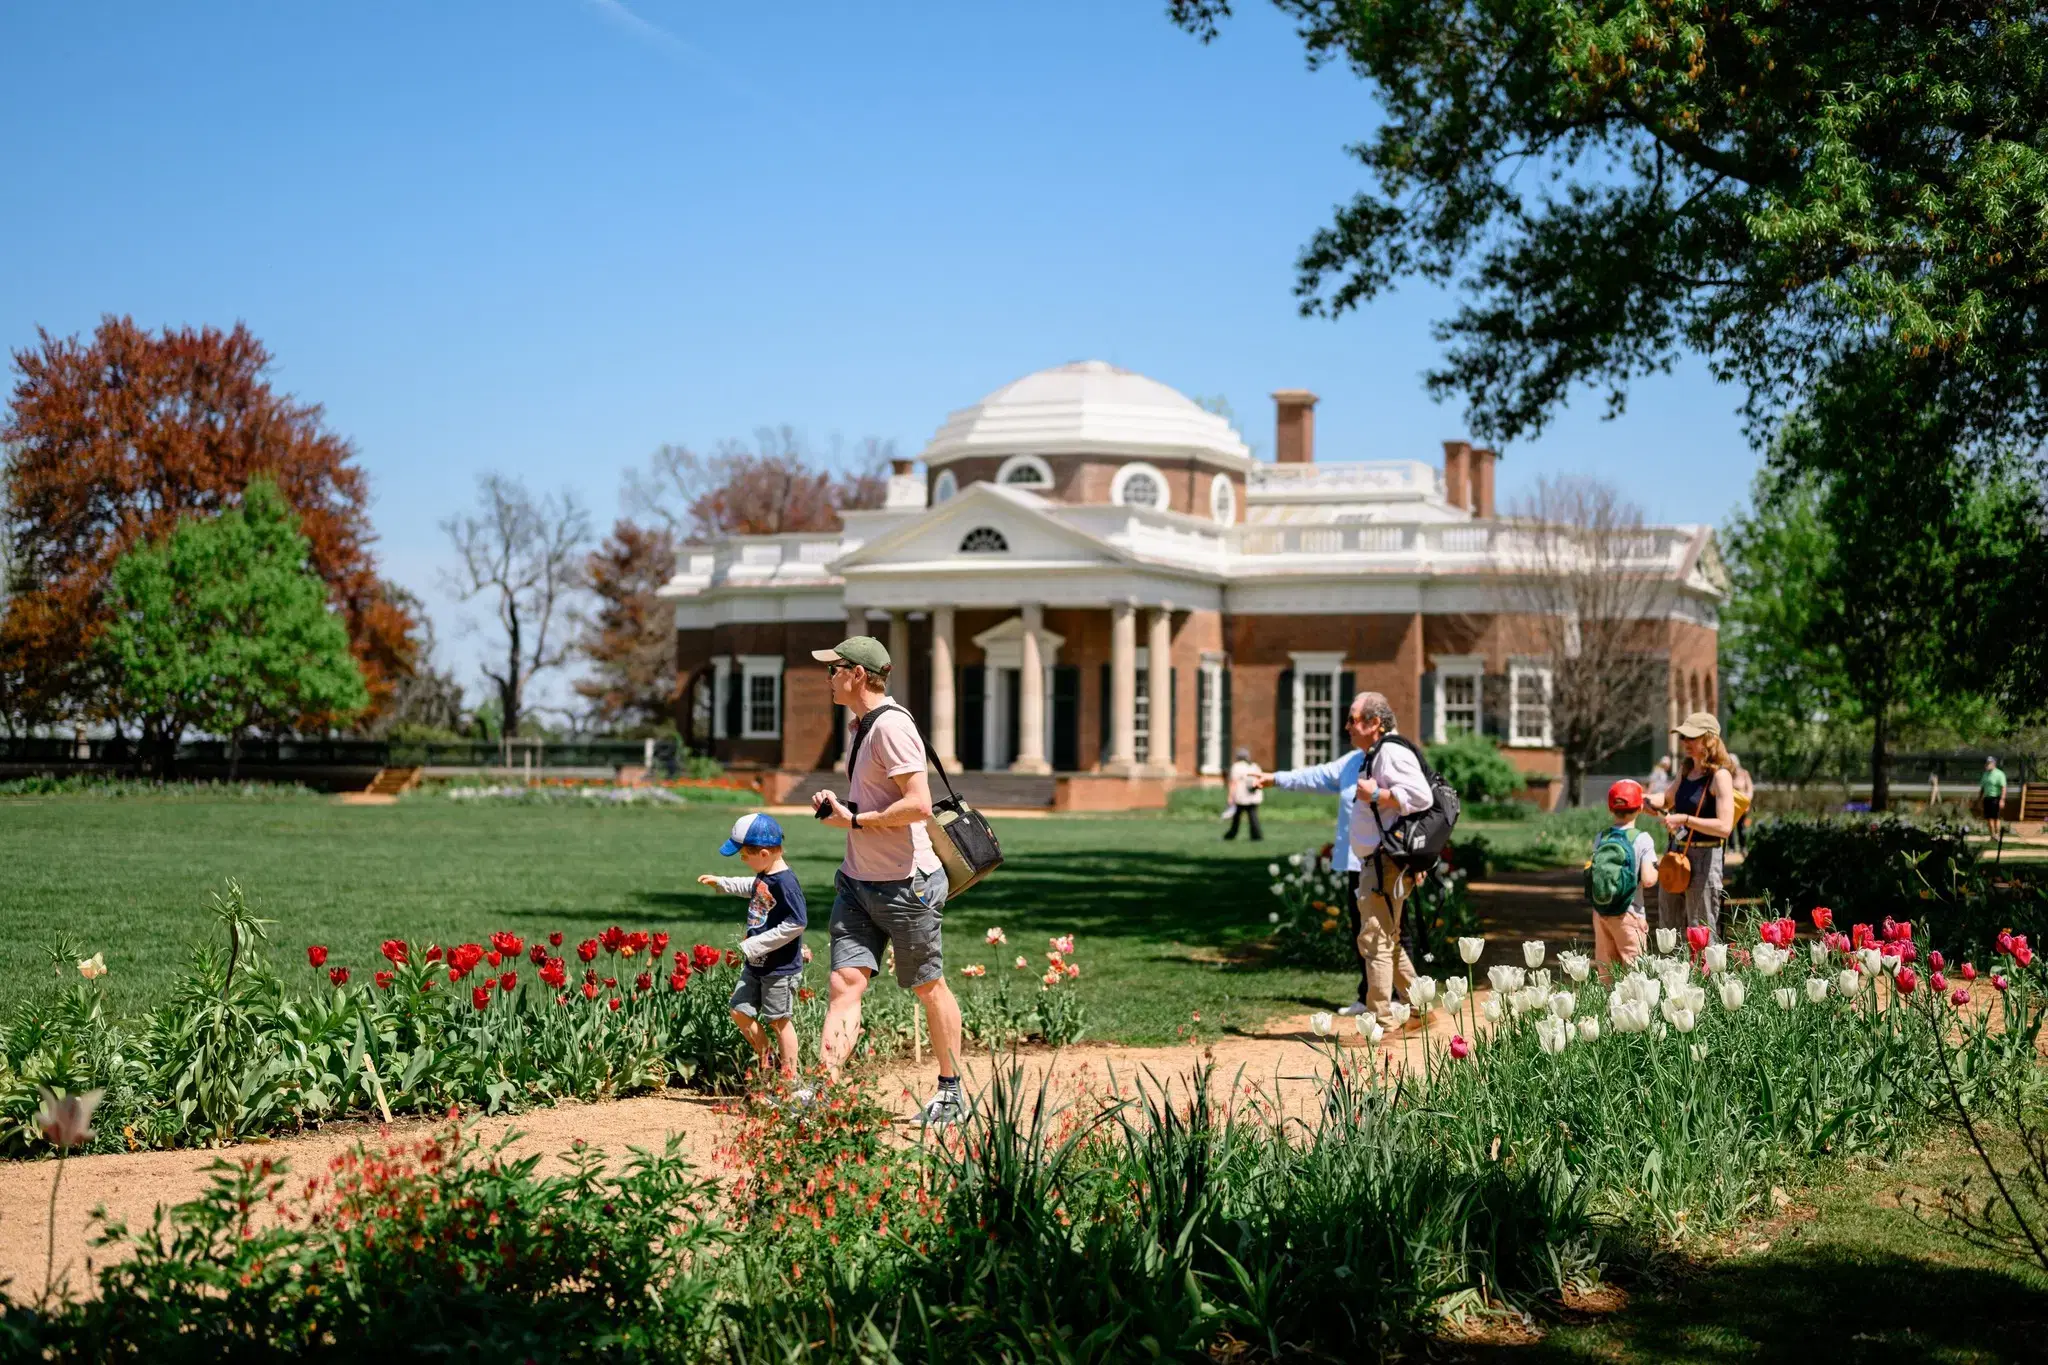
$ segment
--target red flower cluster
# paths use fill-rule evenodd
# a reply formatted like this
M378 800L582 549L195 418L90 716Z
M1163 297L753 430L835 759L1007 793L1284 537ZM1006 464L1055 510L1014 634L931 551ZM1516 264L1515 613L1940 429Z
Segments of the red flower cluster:
M1795 941L1797 929L1796 922L1789 917L1762 922L1759 926L1759 935L1760 939L1782 950L1789 950Z
M624 930L615 924L603 932L599 937L599 941L606 951L616 955L628 940L628 936Z
M382 955L395 966L404 966L408 960L408 946L403 939L384 940L380 949Z
M374 980L377 988L381 990L389 990L395 980L395 972L387 970L380 970L374 973Z
M310 968L318 969L324 966L328 958L329 952L327 947L319 945L312 945L305 949Z
M480 944L466 943L457 946L449 953L449 961L451 965L451 981L460 979L475 969L484 959L486 951Z
M599 942L595 939L583 940L576 949L579 959L585 963L593 961L599 949Z
M331 969L328 974L331 984L338 988L344 985L348 982L350 975L349 968L339 966Z
M2010 956L2022 967L2032 965L2033 953L2025 934L2014 934L2009 928L1997 935L1996 944L1998 951L2002 954Z
M1882 923L1881 931L1883 939L1888 942L1908 942L1912 940L1913 926L1910 921L1896 921L1888 916Z
M498 931L490 935L491 946L504 958L518 958L524 950L524 941L522 937L508 931Z
M692 966L700 970L706 969L720 965L723 955L718 948L703 943L693 946L691 953Z
M1811 912L1811 918L1816 930L1825 933L1832 929L1833 921L1832 909L1823 906L1814 908Z
M566 979L565 961L557 957L544 957L539 970L539 976L544 984L559 989L565 985Z

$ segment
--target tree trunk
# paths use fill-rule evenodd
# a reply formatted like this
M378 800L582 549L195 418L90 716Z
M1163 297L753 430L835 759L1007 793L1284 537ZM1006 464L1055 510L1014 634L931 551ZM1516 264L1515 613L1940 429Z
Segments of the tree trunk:
M1565 772L1566 788L1564 804L1569 808L1578 808L1582 803L1582 791L1587 770L1587 763L1575 752L1567 752L1565 760Z
M1888 747L1888 706L1882 705L1875 708L1871 754L1872 786L1870 805L1873 812L1885 812L1888 808L1889 798Z
M228 740L228 770L227 779L231 784L237 778L241 739L240 728L231 730Z

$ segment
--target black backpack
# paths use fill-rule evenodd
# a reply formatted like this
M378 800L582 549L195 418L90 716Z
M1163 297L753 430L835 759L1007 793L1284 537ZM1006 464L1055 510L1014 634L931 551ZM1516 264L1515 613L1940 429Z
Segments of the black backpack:
M1431 767L1419 747L1401 735L1387 734L1367 754L1360 772L1369 775L1381 745L1394 742L1414 754L1433 795L1432 805L1422 811L1401 815L1390 824L1384 821L1377 803L1369 804L1370 813L1381 832L1381 854L1407 873L1418 875L1428 872L1439 862L1462 810L1456 791Z

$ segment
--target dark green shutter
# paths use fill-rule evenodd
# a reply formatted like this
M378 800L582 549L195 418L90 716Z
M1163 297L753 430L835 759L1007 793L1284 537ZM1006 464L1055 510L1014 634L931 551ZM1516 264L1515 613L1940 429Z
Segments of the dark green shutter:
M1078 667L1073 665L1057 665L1053 671L1052 696L1052 751L1050 758L1055 771L1071 772L1079 769L1079 720L1080 684Z
M959 738L958 757L963 768L979 770L984 766L986 756L984 703L986 669L980 665L960 667L958 689L959 705L956 715Z
M1100 667L1099 740L1098 763L1107 761L1110 757L1112 690L1113 683L1111 665L1105 662Z
M1177 667L1169 666L1169 710L1166 751L1167 761L1172 764L1177 759L1178 709L1178 696Z
M1293 670L1289 668L1282 671L1278 678L1277 697L1276 751L1272 763L1273 769L1284 769L1293 766L1292 747L1294 719L1292 690Z
M1347 721L1351 700L1357 694L1356 672L1345 671L1339 675L1337 692L1333 699L1332 736L1333 758L1339 756L1348 751L1350 741L1347 732Z
M1210 703L1209 690L1210 679L1206 668L1198 668L1196 675L1196 744L1194 768L1200 772L1205 756L1204 746L1206 738L1204 727Z
M1221 673L1221 709L1222 761L1226 772L1234 759L1235 753L1234 737L1232 729L1232 683L1231 670L1227 661Z
M728 689L725 730L728 740L740 739L744 728L742 723L746 680L744 672L735 665L728 673Z
M1413 737L1417 743L1426 744L1433 741L1436 731L1436 672L1430 671L1421 675L1420 684L1419 718L1420 730Z

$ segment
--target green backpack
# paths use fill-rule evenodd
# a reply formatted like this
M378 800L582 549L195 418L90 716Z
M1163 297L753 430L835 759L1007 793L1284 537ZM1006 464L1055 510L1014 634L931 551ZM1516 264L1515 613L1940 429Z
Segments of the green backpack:
M1640 880L1634 852L1635 830L1609 826L1597 839L1593 857L1586 865L1584 875L1585 894L1597 912L1603 915L1621 915L1631 908Z

